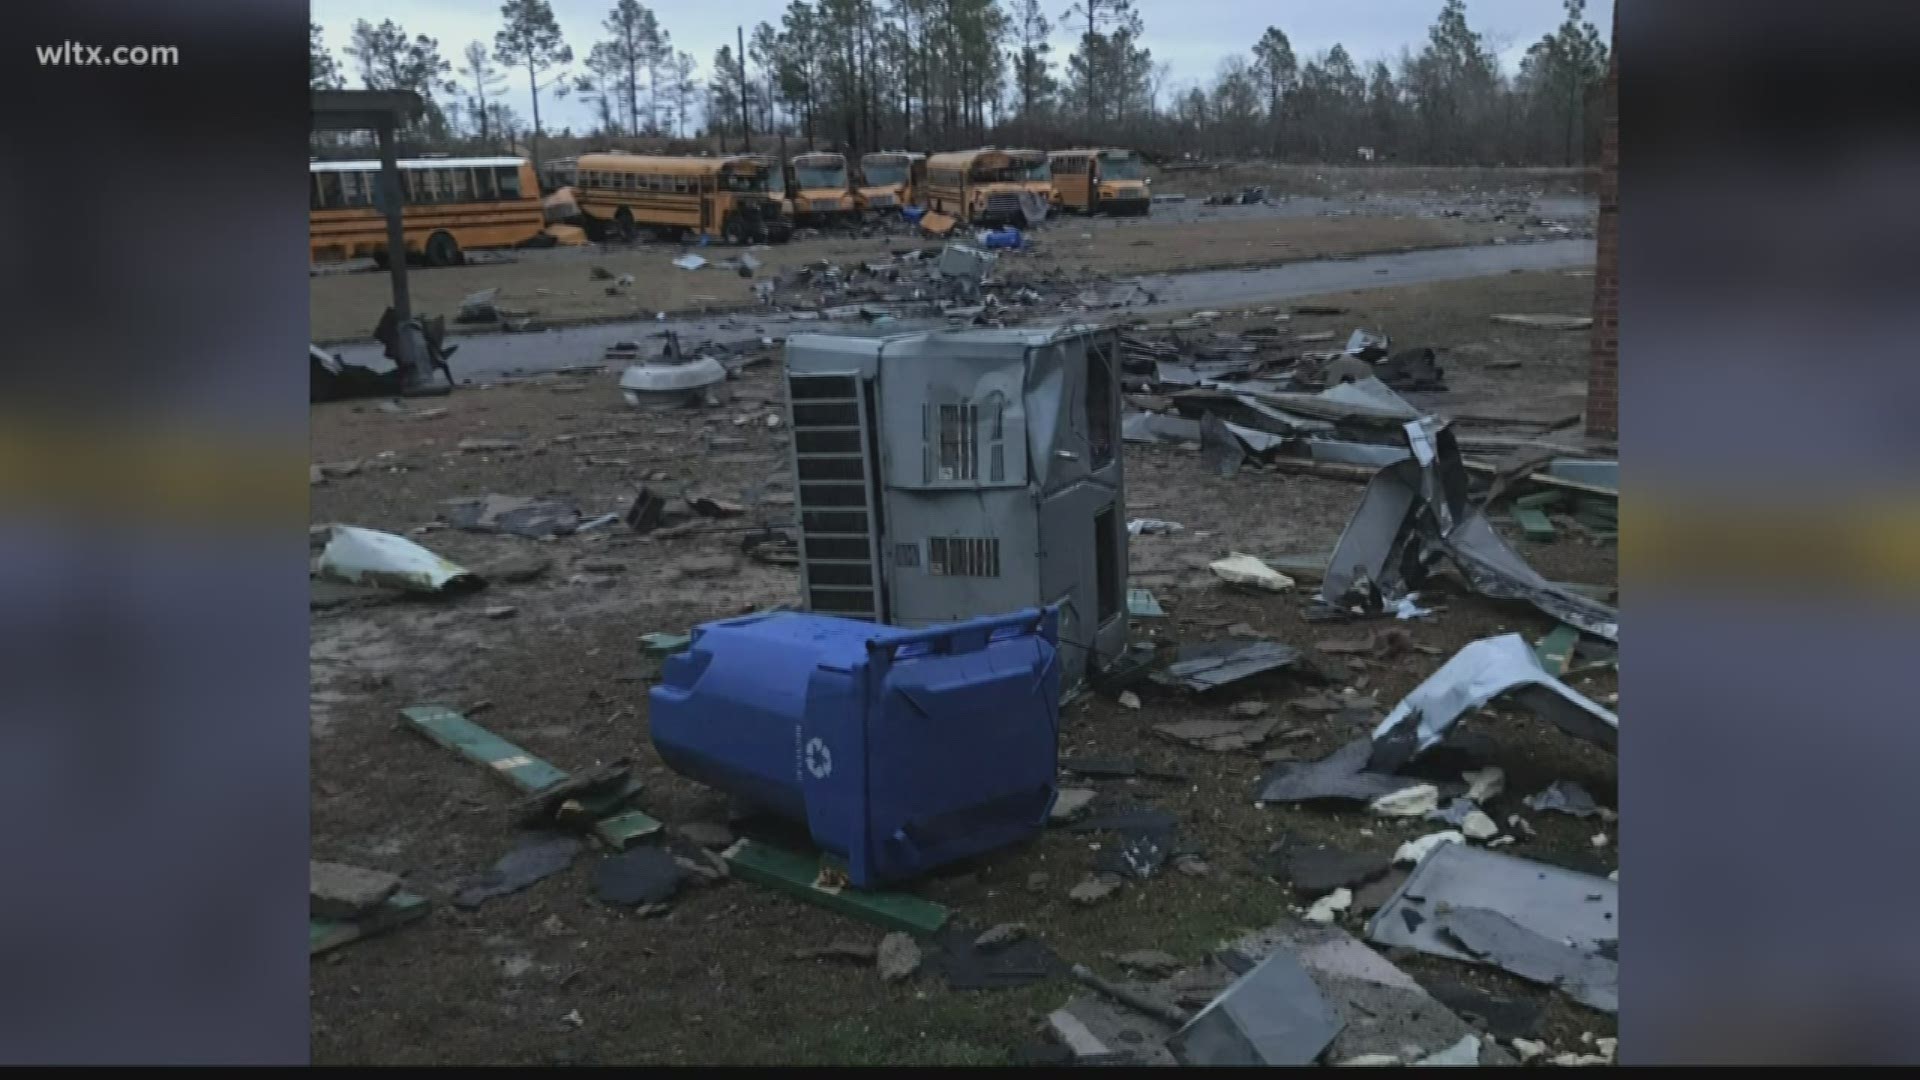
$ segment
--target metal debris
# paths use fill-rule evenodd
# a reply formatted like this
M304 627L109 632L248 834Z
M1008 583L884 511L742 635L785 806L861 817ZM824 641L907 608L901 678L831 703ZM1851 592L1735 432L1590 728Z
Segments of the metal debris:
M1404 698L1373 732L1372 768L1394 772L1408 760L1438 744L1459 716L1505 693L1571 734L1611 749L1617 742L1618 717L1546 673L1523 637L1513 633L1469 643Z
M1311 977L1289 951L1277 951L1249 971L1184 1026L1167 1043L1183 1064L1198 1066L1276 1066L1313 1064L1346 1026Z
M1173 662L1151 676L1156 683L1204 692L1259 673L1290 666L1301 658L1300 650L1276 642L1255 640L1250 642L1222 642L1184 645L1180 647Z
M1373 941L1460 960L1493 963L1527 979L1550 982L1565 976L1567 991L1589 1006L1611 1012L1617 995L1618 885L1604 878L1457 843L1437 845L1416 868L1395 898L1375 913L1366 932Z
M484 586L483 579L401 536L358 527L331 525L327 542L313 569L320 579L352 585L392 589L407 592L447 595L473 591Z
M441 518L454 527L475 532L506 533L535 539L569 535L577 529L580 519L579 511L571 505L552 499L489 494L481 497L448 500L442 504Z

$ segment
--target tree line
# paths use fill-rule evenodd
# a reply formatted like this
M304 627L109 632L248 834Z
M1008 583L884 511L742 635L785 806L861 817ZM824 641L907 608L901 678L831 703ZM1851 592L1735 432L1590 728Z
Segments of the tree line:
M1563 0L1564 22L1530 47L1515 72L1505 73L1485 35L1470 28L1465 0L1443 0L1422 47L1360 63L1338 44L1312 56L1297 56L1283 28L1270 26L1247 53L1225 56L1208 83L1174 87L1147 44L1147 29L1132 0L1078 0L1052 17L1037 0L792 0L777 24L763 21L717 49L702 79L695 57L677 48L654 12L637 0L616 0L580 60L565 40L547 0L505 0L494 40L467 44L457 71L431 36L409 35L393 21L357 22L344 52L365 87L411 89L429 102L427 115L405 135L414 142L447 149L527 147L538 160L542 103L575 95L591 103L594 138L703 135L725 149L772 135L853 152L885 148L936 150L991 143L1052 147L1098 143L1130 146L1163 157L1262 157L1300 161L1392 160L1409 164L1574 165L1597 159L1607 42L1585 16L1585 0ZM348 73L310 26L311 82L315 88L344 86ZM524 120L501 99L510 80L527 88L531 115ZM1059 58L1050 43L1057 29L1074 37L1074 48Z

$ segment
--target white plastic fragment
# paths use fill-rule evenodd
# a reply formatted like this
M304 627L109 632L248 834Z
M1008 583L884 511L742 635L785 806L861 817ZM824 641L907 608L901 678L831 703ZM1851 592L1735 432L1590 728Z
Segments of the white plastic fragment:
M1480 1040L1478 1036L1470 1034L1464 1036L1455 1044L1411 1063L1414 1066L1479 1066Z
M1417 865L1435 848L1444 843L1465 843L1465 838L1461 832L1454 830L1444 830L1405 842L1397 849L1393 860L1396 865Z
M1304 920L1319 924L1330 924L1335 921L1339 913L1345 911L1352 903L1352 892L1346 888L1339 888L1314 902L1303 915Z
M1460 826L1462 832L1468 839L1484 841L1497 835L1499 831L1498 825L1486 813L1476 810L1468 813L1463 819Z
M1489 766L1479 770L1469 770L1462 773L1462 780L1469 785L1465 797L1478 804L1484 804L1504 791L1504 772L1499 766Z
M1509 1044L1522 1063L1527 1062L1546 1054L1549 1048L1544 1042L1520 1038L1513 1038Z
M335 525L314 570L319 577L352 585L374 586L420 593L441 593L479 587L481 580L472 573L401 536L359 527Z
M1372 812L1385 816L1408 817L1421 817L1438 807L1438 790L1433 784L1418 784L1376 798L1370 805Z
M1216 576L1229 583L1250 586L1273 592L1283 592L1295 585L1293 579L1280 573L1253 556L1235 552L1210 564L1209 568Z

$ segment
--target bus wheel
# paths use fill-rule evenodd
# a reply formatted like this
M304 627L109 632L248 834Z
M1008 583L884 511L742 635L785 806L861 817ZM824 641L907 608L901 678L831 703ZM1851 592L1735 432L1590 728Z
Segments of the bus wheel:
M425 253L427 263L431 266L442 267L457 265L465 261L457 243L451 235L444 231L438 231L431 235L427 243Z
M745 246L751 242L751 226L740 214L733 214L728 217L723 227L723 235L728 243Z
M622 206L615 215L614 223L622 239L628 242L633 242L636 237L636 230L634 218L630 210Z
M374 251L371 257L376 267L382 271L390 269L390 262L389 253L384 249Z

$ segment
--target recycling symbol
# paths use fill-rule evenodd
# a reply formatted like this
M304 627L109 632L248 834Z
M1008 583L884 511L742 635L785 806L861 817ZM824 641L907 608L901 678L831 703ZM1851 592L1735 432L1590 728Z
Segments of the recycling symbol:
M816 737L809 740L804 749L804 757L806 768L815 779L824 779L831 773L832 761L830 750L820 738Z

